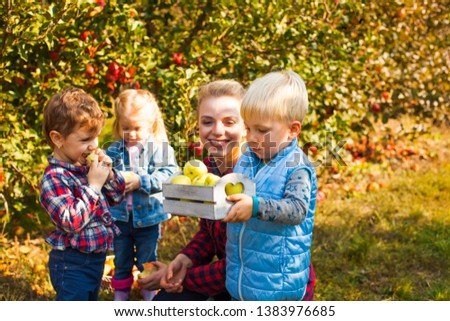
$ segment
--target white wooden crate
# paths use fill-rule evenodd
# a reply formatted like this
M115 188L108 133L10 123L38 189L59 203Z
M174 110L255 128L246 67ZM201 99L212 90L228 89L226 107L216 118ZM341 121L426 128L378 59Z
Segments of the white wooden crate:
M244 175L236 173L232 173L224 176L219 179L214 186L203 186L189 185L169 184L171 177L167 182L163 183L162 190L164 198L163 203L163 211L167 213L217 220L224 218L227 214L229 210L234 203L226 200L225 186L229 183L235 184L242 183L244 188L243 193L252 196L256 195L256 190L254 182ZM179 175L179 172L174 175Z

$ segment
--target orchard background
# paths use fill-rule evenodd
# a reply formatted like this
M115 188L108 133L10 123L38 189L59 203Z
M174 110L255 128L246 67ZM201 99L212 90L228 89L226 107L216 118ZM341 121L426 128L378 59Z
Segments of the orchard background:
M195 111L197 91L200 85L216 79L233 78L247 86L256 78L275 70L293 69L304 78L309 92L310 112L304 123L300 143L311 158L321 164L317 169L321 190L320 201L336 200L318 208L313 260L323 278L333 283L318 287L317 299L449 299L449 256L448 209L449 166L446 162L449 118L449 10L447 1L258 1L254 0L226 1L23 1L5 0L1 8L0 79L1 140L0 169L0 223L2 284L17 276L23 279L26 294L6 294L0 290L0 299L47 299L52 297L45 271L46 248L41 239L52 226L39 204L38 185L50 151L41 132L43 107L51 96L67 86L78 86L95 97L109 117L101 138L103 148L111 142L112 101L121 90L127 88L144 88L155 94L164 116L170 139L177 152L179 165L191 158L200 158L201 150L197 145ZM399 170L406 169L418 173L423 163L423 174L436 173L423 182L423 190L433 194L426 198L414 197L406 206L443 202L431 215L419 215L414 208L403 215L414 218L406 225L411 228L426 218L432 229L425 243L427 249L421 265L434 261L426 273L438 269L437 284L430 284L427 273L418 286L409 273L398 277L398 285L387 285L365 292L367 273L360 265L366 259L378 236L365 234L366 216L354 221L364 223L355 230L350 228L343 240L334 239L336 230L326 230L336 213L358 217L362 212L377 218L371 224L378 224L400 208L380 210L377 206L384 203L399 204L398 199L385 199L380 192L384 187L400 199L408 199L394 182ZM196 220L176 217L163 226L166 230L160 247L162 260L170 260L195 230ZM348 276L342 284L335 270L340 254L347 257L354 270L339 272ZM349 200L356 205L344 212L335 205ZM41 274L42 283L34 281L34 288L26 287L27 280ZM16 271L16 266L25 262L30 267L24 275ZM400 249L400 262L416 250L412 248L407 251ZM387 277L373 274L374 283ZM30 253L39 261L30 263ZM336 262L327 258L337 253ZM420 186L420 182L399 183ZM386 238L398 236L394 230ZM435 189L428 188L431 180Z

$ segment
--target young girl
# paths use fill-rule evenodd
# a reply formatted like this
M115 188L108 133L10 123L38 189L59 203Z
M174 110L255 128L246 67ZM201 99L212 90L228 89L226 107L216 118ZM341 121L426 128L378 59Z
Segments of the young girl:
M163 288L153 300L206 300L212 298L216 300L231 300L225 286L226 266L225 245L227 240L226 233L226 223L219 220L200 219L200 229L193 238L168 266L160 262L156 262L161 270L146 278L138 280L143 287L151 289ZM243 121L240 115L240 109L245 90L238 82L231 80L217 80L202 87L199 93L197 115L199 126L199 136L204 147L208 150L209 156L203 161L208 167L209 171L219 176L223 176L232 172L233 168L241 154L240 146L244 139L246 133ZM313 299L315 275L311 265L310 274L310 282L308 286L308 296L304 299ZM213 260L216 256L218 260Z
M120 236L114 238L115 266L115 271L112 283L115 293L115 300L128 300L133 280L132 270L134 265L142 272L144 263L155 261L157 252L157 243L160 236L160 222L168 219L168 215L162 211L162 183L169 177L178 170L173 148L169 145L162 116L155 99L151 93L145 90L128 89L119 94L114 104L115 118L113 128L116 141L108 148L107 153L112 159L114 168L122 171L126 171L125 176L129 178L126 183L126 198L121 204L110 209L121 232ZM144 300L151 300L155 292L141 289Z
M48 157L49 164L45 171L40 184L40 201L56 228L45 240L52 246L48 263L52 285L56 291L56 300L69 300L74 301L97 300L102 278L107 250L112 250L113 236L119 232L113 221L108 206L118 204L124 197L125 183L124 178L110 167L111 160L98 148L98 136L104 123L104 115L95 100L81 89L69 88L52 97L44 110L43 130L48 142L53 149L53 154ZM88 168L86 158L93 153L97 155Z
M291 71L271 73L254 81L248 89L241 106L241 114L246 125L248 150L240 157L233 171L246 175L256 182L256 196L252 197L244 194L229 195L227 200L236 202L223 221L228 222L226 254L227 255L226 286L231 296L238 300L302 300L307 292L310 270L310 251L316 203L317 187L315 169L298 146L297 138L300 132L302 123L308 109L308 99L305 85L300 76Z

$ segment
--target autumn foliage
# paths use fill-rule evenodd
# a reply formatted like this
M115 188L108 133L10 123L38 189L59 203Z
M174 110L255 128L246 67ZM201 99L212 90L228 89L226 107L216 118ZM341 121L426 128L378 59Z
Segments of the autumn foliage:
M0 9L2 14L0 58L1 159L0 170L0 219L11 232L17 225L33 233L49 224L38 203L38 183L50 151L41 133L42 108L53 94L69 85L83 88L100 102L103 109L112 116L112 100L123 88L145 88L155 93L164 115L170 138L181 163L202 151L196 145L195 96L201 84L219 78L235 78L246 86L255 78L273 70L293 69L305 79L309 92L310 112L303 127L301 144L314 143L316 154L326 151L326 137L331 136L334 142L353 138L357 141L370 135L376 124L409 115L417 124L411 132L400 132L395 135L416 135L428 130L421 122L430 118L436 123L448 121L448 8L438 0L416 2L412 6L400 2L318 1L305 2L265 1L247 1L245 5L228 1L169 2L115 1L70 1L8 2ZM378 156L381 152L368 141L363 152L353 146L346 150L354 157L367 158ZM105 146L110 138L106 130L102 139ZM412 153L404 148L401 153Z

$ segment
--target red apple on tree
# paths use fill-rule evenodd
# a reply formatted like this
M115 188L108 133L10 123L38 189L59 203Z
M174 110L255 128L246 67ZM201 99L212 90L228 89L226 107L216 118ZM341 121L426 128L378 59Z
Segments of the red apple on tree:
M381 108L379 104L373 104L372 107L372 111L375 113L379 113L381 110Z
M173 53L172 56L174 60L175 64L180 65L182 63L183 59L183 55L180 53Z
M57 60L59 57L59 52L57 51L51 51L49 54L50 59L53 61Z
M87 75L92 77L93 76L95 75L96 71L95 72L95 68L92 64L88 64L87 66L86 64L86 73Z
M83 41L87 41L85 40L90 36L91 32L86 30L87 31L84 31L80 34L79 39Z
M96 2L99 6L103 7L106 6L106 1L104 0L96 0Z
M114 80L118 80L123 69L117 62L113 61L108 66L108 74L113 76L116 79Z

